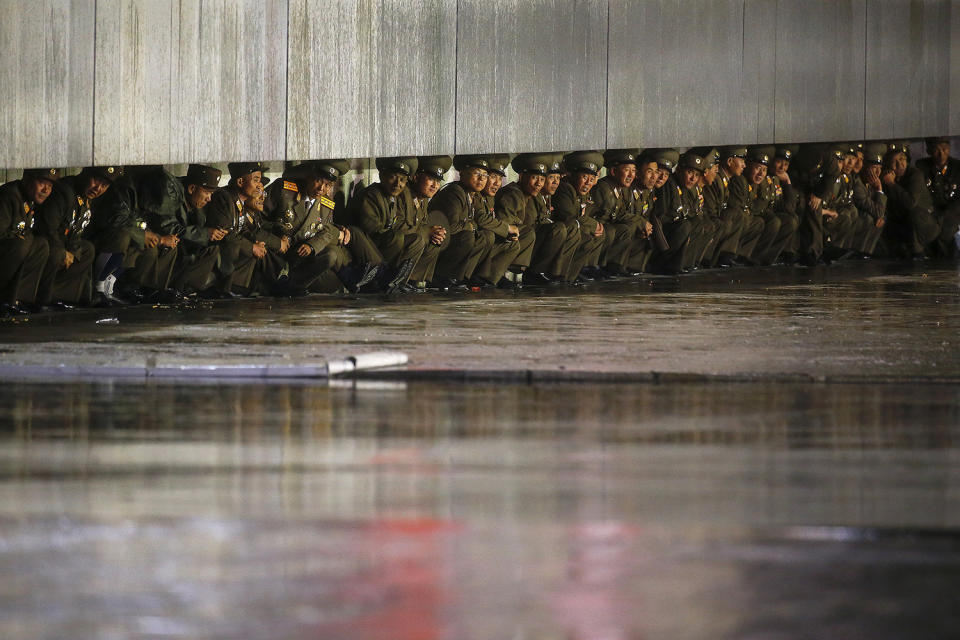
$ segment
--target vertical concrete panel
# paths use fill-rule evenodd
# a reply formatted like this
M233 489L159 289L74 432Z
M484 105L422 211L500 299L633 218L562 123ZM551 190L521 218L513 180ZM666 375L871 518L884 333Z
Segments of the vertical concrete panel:
M603 0L460 0L458 14L457 57L456 152L461 153L603 148L606 144L607 46L607 2Z
M286 71L286 0L98 0L96 158L99 163L151 163L214 162L225 159L280 159L285 151Z
M870 138L894 137L917 137L944 133L949 129L951 36L950 31L950 6L948 0L912 0L901 2L870 0L868 4L867 21L866 136Z
M94 59L92 43L94 24L94 0L4 0L0 17L0 50L3 60L0 70L0 166L16 167L87 165L91 160L93 139L93 101Z
M776 28L777 4L768 0L746 0L744 8L743 61L743 73L741 127L745 138L743 142L765 143L775 142L776 57L770 53L776 50Z
M759 87L756 80L744 85L743 38L744 0L715 0L707 3L694 0L662 0L646 2L610 0L610 39L608 137L608 146L688 146L696 144L719 144L756 141L756 115ZM745 101L753 115L746 116ZM756 69L751 67L748 72L756 74Z
M825 141L863 138L864 128L864 100L865 0L778 0L777 6L775 139L781 142Z
M454 126L456 5L454 0L291 0L289 6L289 67L288 157L300 159L335 156L360 157L406 153L440 153L452 151Z
M955 136L960 134L960 34L960 0L951 0L950 11L950 31L951 35L950 50L951 54L950 61L950 87L949 134Z

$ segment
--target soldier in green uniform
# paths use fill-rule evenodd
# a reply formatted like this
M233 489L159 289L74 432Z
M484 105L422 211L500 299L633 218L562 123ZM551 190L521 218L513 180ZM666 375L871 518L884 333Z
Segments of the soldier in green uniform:
M208 166L191 164L184 178L177 178L160 168L138 180L138 199L149 228L159 229L163 234L176 236L179 240L178 262L173 275L173 287L184 293L201 293L210 290L217 282L216 268L218 264L220 248L215 243L225 237L228 232L224 229L206 227L203 210L218 187L222 171Z
M481 206L476 218L480 233L488 236L489 250L478 265L471 284L482 287L500 284L506 278L502 286L511 286L522 282L522 272L529 263L529 251L535 238L529 234L529 227L522 236L521 229L525 220L525 202L511 196L513 190L508 191L506 199L499 197L510 159L509 155L494 155L488 157L488 179L479 199ZM506 274L512 265L516 269L507 279ZM523 258L519 258L521 251L525 254Z
M960 227L960 161L950 156L950 139L945 137L935 137L926 139L925 144L928 156L917 161L916 166L925 178L932 197L935 212L941 231L932 248L934 255L945 257L955 256L958 250L956 236Z
M637 174L631 186L631 194L633 201L633 206L637 220L637 236L640 240L635 243L630 255L628 269L638 272L645 272L656 247L662 251L668 248L658 221L654 217L654 205L655 201L654 192L659 176L659 168L656 162L642 151L637 159ZM658 225L655 232L654 223ZM659 239L660 245L656 246Z
M879 241L882 235L886 214L886 199L880 179L883 157L885 150L883 143L865 144L858 152L858 162L853 174L853 202L865 224L859 245L854 248L863 255L876 255Z
M821 181L813 193L821 202L820 208L823 218L824 239L823 258L828 261L846 258L855 253L854 247L859 243L857 239L861 228L858 212L853 204L853 188L852 181L847 173L855 154L847 143L832 145L823 150L823 171Z
M275 225L275 231L288 238L289 249L284 253L290 266L290 275L281 294L300 297L311 292L334 292L346 288L356 292L375 277L388 293L399 291L406 283L410 269L389 272L379 251L360 227L334 224L335 202L330 198L340 178L349 168L349 163L341 158L306 162L287 170L282 180L268 190L268 205L265 209L267 219Z
M14 315L39 311L38 292L49 287L56 269L56 264L50 259L50 247L47 239L34 233L38 208L51 194L54 182L60 177L60 171L54 168L25 170L21 179L6 183L0 189L0 297L0 311L5 315Z
M753 264L751 257L757 248L764 230L764 223L762 219L752 215L750 211L750 193L746 179L743 174L746 167L746 147L735 145L720 148L721 165L716 184L719 190L726 190L726 199L725 216L731 217L735 226L739 228L739 241L737 246L735 264Z
M488 177L489 161L485 155L457 155L452 163L460 174L458 180L443 187L429 203L429 211L443 216L450 244L441 254L437 262L435 284L443 288L465 289L477 266L491 247L491 234L481 234L476 219L478 212L483 210L480 193L485 188Z
M731 214L727 209L728 190L725 183L718 184L720 155L718 149L711 147L697 147L686 152L702 158L702 167L700 187L702 198L704 224L712 229L713 242L707 249L701 260L703 266L713 267L717 266L728 267L736 264L736 253L740 237L740 218Z
M255 296L262 294L271 294L281 289L289 278L289 265L284 254L289 248L289 238L280 233L276 225L266 219L265 210L266 188L271 181L264 176L261 180L261 188L251 197L244 200L242 214L246 219L239 234L242 239L240 254L251 257L257 262L246 295Z
M782 185L779 178L767 174L776 149L771 146L752 146L747 151L747 164L745 172L749 197L748 204L751 214L763 220L764 228L756 249L751 257L757 264L770 265L777 261L783 251L789 254L787 261L792 263L795 237L799 224L799 217L795 210L796 197L790 184Z
M655 203L654 214L662 228L668 249L658 250L653 257L657 272L669 274L679 274L689 269L693 252L691 248L691 241L694 234L694 223L691 218L695 215L683 200L684 191L679 182L679 177L672 174L679 161L680 153L674 149L655 149L646 151L657 164L662 176L665 172L668 177L664 182L661 178L654 193Z
M885 227L885 235L892 243L896 253L915 258L925 257L928 247L940 237L940 225L934 214L933 201L922 172L918 169L909 165L906 146L895 145L885 154L881 179L887 199L887 223Z
M131 174L135 170L129 167L124 169L107 192L91 202L92 216L89 231L97 251L93 272L95 303L102 306L122 305L131 302L176 302L184 297L170 286L179 251L179 238L155 227L149 228L139 204L138 190ZM154 167L139 170L149 175L161 169Z
M604 246L600 259L600 266L609 276L629 276L638 274L629 267L633 252L641 249L647 242L640 234L642 219L635 210L635 199L632 187L637 171L637 161L640 149L608 149L603 155L608 174L598 181L592 192L594 203L594 217L604 225Z
M50 196L39 208L37 232L47 238L50 246L51 258L58 268L51 288L40 293L40 300L45 305L53 303L59 307L88 303L91 299L91 269L97 253L87 231L92 219L91 203L106 193L123 171L120 167L85 167L79 175L66 177L56 182Z
M579 230L554 219L552 199L561 183L561 166L562 156L558 154L522 154L513 159L514 169L518 171L534 161L542 161L546 166L545 181L540 193L532 200L535 212L533 220L527 220L535 236L530 265L524 278L524 283L537 285L561 282L566 280L569 264L581 241Z
M684 265L684 269L688 270L710 265L716 246L717 238L721 224L713 218L706 215L704 189L706 183L704 174L709 160L689 149L680 156L676 172L676 177L682 191L681 199L685 208L687 218L692 225L690 243Z
M563 156L563 165L567 172L552 199L554 209L553 218L568 226L568 233L579 234L580 242L568 265L564 280L571 282L588 282L600 277L606 277L598 269L600 255L604 245L605 226L592 216L594 205L591 192L597 181L603 161L602 153L594 151L576 151Z
M206 227L226 230L227 234L217 243L220 248L220 264L218 269L224 279L220 291L221 297L235 297L249 291L251 282L258 259L266 255L266 245L255 245L246 235L248 218L243 205L262 189L263 172L270 168L258 162L228 163L230 181L226 186L214 192L208 205L204 209Z
M413 205L407 186L408 180L415 175L417 168L417 157L382 157L376 160L380 180L367 187L360 196L351 201L349 216L355 226L362 230L374 243L386 262L397 276L404 276L400 287L407 287L407 280L422 281L424 274L436 260L435 250L431 249L424 264L414 271L430 243L428 233L422 225L410 223L410 209Z
M417 161L417 169L405 193L406 209L406 228L420 232L425 238L424 251L411 274L410 280L413 284L412 290L421 291L432 285L435 274L436 264L442 251L449 247L449 239L442 214L438 214L438 219L433 219L429 210L429 202L435 196L452 164L452 157L448 155L421 156Z

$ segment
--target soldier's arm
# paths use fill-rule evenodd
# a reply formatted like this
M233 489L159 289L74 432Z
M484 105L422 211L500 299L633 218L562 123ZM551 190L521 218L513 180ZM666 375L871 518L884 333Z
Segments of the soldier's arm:
M430 211L436 210L444 214L449 224L448 232L452 234L458 233L464 230L467 220L466 213L471 204L462 189L448 187L441 190L430 202L429 207Z
M353 207L353 223L369 235L375 235L387 231L387 212L383 208L375 191L380 188L372 186L364 190L363 194L355 203Z
M583 212L573 187L562 182L555 194L552 196L553 212L553 218L558 221L567 223L578 219Z
M236 213L236 202L228 191L220 189L214 192L208 205L204 207L205 215L205 226L212 228L231 229L234 225Z
M67 220L72 212L72 192L68 193L63 187L55 186L54 190L44 203L37 208L34 232L38 235L46 237L50 246L51 254L57 251L66 250L66 242Z
M594 208L592 213L592 217L602 222L606 222L610 220L611 211L616 207L617 203L615 196L612 190L607 186L605 182L601 181L594 188L591 193L592 198L594 202Z
M738 211L746 213L751 211L751 203L752 197L750 193L745 179L741 176L734 176L729 182L729 188L728 207Z
M13 221L15 218L15 212L17 204L13 198L9 196L8 191L4 190L0 192L0 240L11 239L19 236L19 232L13 228Z

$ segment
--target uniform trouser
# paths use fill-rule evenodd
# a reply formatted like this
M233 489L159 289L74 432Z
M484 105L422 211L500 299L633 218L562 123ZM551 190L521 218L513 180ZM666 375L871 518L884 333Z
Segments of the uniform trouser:
M681 271L686 261L686 257L689 250L693 230L692 221L679 219L671 221L662 221L663 232L669 248L664 251L656 251L654 259L661 269L674 272Z
M13 238L0 241L0 291L3 301L8 303L23 302L36 302L38 290L46 277L52 277L52 274L46 274L49 255L49 242L44 238L28 234L21 238Z
M420 230L424 241L424 250L411 273L410 280L417 282L429 282L433 280L435 273L438 259L444 250L449 246L450 240L450 236L445 236L442 242L438 245L433 243L430 238L430 227L425 227Z
M363 230L358 227L352 226L345 227L350 231L350 241L346 249L353 261L364 266L371 264L381 264L385 262L385 258L374 242ZM421 243L412 238L410 248L404 250L414 253L422 249Z
M230 291L235 287L248 288L256 264L256 258L251 255L245 255L240 252L243 244L243 238L234 233L230 234L215 244L219 249L219 258L216 270L218 281L218 289L222 291Z
M585 266L597 264L604 245L604 236L596 237L577 221L575 220L567 223L569 233L578 237L579 242L575 251L568 264L564 279L568 281L576 280L582 270Z
M384 261L395 268L408 259L417 262L426 246L427 240L425 235L417 231L399 231L390 230L375 234L368 237L374 244L382 256ZM351 228L351 235L354 229Z
M536 227L535 237L529 269L535 273L544 273L553 277L565 277L568 265L580 243L579 230L557 222L550 222Z
M842 207L837 210L838 216L833 219L824 218L824 243L840 249L851 250L855 249L857 243L856 236L859 222L856 209L852 207Z
M173 283L173 288L183 292L202 292L212 287L218 281L215 271L219 261L220 251L219 246L211 245L191 252L182 250L179 253L178 264L174 270Z
M636 223L624 222L610 222L604 223L604 241L598 265L623 268L627 264L631 247L636 231Z
M860 213L858 217L859 221L857 235L857 241L853 249L863 254L872 255L876 253L876 248L883 231L882 227L878 228L876 225L876 220L867 213Z
M702 214L688 220L691 224L691 237L689 246L684 259L683 268L692 268L701 264L708 253L712 254L719 224Z
M484 230L479 233L488 236L487 241L492 245L478 265L474 275L490 283L495 284L501 279L509 266L513 263L520 252L521 248L519 240L511 241L506 238L496 237L492 231Z
M458 281L465 280L471 276L482 258L490 248L489 237L470 230L465 230L457 233L452 236L448 247L441 253L436 265L436 275Z
M940 232L935 242L935 247L938 253L945 257L955 256L958 251L955 240L955 236L960 226L960 199L950 204L939 212L939 218Z
M783 251L792 246L800 222L794 215L784 212L775 213L771 212L760 216L764 223L763 233L752 256L753 260L759 264L768 265L774 263Z
M711 254L706 257L709 266L714 266L721 256L729 256L736 255L740 240L742 229L740 223L740 215L729 209L725 209L722 213L712 219L716 227L716 239Z
M56 300L73 303L87 302L91 295L91 278L92 266L96 255L96 251L92 243L82 239L76 248L71 252L74 256L74 261L69 268L62 268L66 252L64 248L58 248L50 252L54 262L58 267L49 288L38 293L39 301L44 305Z
M128 286L140 287L162 291L169 287L180 249L174 247L140 247L133 243L133 233L127 229L117 229L97 238L96 245L97 253L118 254L123 256L122 263L124 270L120 278L121 283ZM93 278L98 278L100 274L93 274Z
M518 252L510 266L511 270L518 271L524 271L529 268L533 258L534 247L536 243L536 232L531 228L526 230L521 230L517 243L519 246Z
M889 210L885 232L893 243L904 248L911 254L915 255L924 253L928 245L934 242L941 234L941 224L930 211L919 207L915 207L906 211L898 209Z
M268 249L264 257L256 260L255 266L248 290L271 295L281 280L289 277L289 267L286 257L273 249Z
M634 242L630 255L628 266L639 271L646 271L651 258L654 254L653 244L649 238L643 238L637 237Z
M289 263L289 284L293 289L312 290L323 278L326 273L344 267L350 260L349 254L341 247L337 246L328 246L305 257L298 256L295 246L288 251L287 256Z
M736 255L749 260L756 251L765 229L765 225L763 219L749 213L739 212L738 217L739 241L737 246Z

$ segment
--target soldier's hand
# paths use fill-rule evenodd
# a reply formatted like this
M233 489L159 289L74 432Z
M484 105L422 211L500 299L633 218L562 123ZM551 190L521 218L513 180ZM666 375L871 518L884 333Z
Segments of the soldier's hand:
M649 222L645 222L645 226L642 230L641 235L644 238L648 238L652 235L653 229L653 225Z
M895 174L893 170L885 170L881 175L881 179L884 184L891 185L895 182Z
M602 236L604 232L604 228L602 224L603 223L597 222L597 226L594 232L593 233L594 237L598 237Z
M438 225L430 227L430 240L432 244L437 245L441 245L444 240L446 236L446 229Z
M280 245L280 249L281 253L286 253L289 249L291 245L290 239L287 235L281 238Z
M154 248L159 244L161 239L159 235L146 229L145 234L144 243L147 248Z
M511 242L519 240L519 229L516 225L510 224L508 226L508 238Z
M786 171L781 171L775 175L782 184L787 184L787 185L791 184L789 176Z
M831 210L823 207L822 211L822 215L829 220L833 220L837 218L839 214L835 210Z
M810 194L808 201L809 207L814 210L818 209L821 206L822 202L821 198L817 197L816 195Z
M179 242L179 238L175 235L166 235L159 238L159 245L166 247L175 248Z
M339 238L339 243L341 246L345 246L349 244L351 239L351 234L349 228L345 227L340 229Z
M307 257L313 254L313 248L308 244L304 243L299 246L297 250L297 255L301 257Z
M75 259L75 255L69 251L65 251L64 258L64 262L63 267L68 268L74 263Z
M209 241L217 241L222 240L226 236L228 232L226 230L218 228L209 228L208 231Z
M876 228L883 228L885 224L885 218L880 217L882 218L878 218L875 224Z
M267 252L266 246L264 242L260 241L253 243L252 252L255 257L259 259L264 258Z

